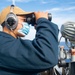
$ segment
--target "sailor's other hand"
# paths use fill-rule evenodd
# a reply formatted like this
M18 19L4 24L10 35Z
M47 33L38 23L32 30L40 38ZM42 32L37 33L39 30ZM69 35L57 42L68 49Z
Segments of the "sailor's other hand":
M34 12L36 19L37 20L40 18L44 18L48 19L48 12Z

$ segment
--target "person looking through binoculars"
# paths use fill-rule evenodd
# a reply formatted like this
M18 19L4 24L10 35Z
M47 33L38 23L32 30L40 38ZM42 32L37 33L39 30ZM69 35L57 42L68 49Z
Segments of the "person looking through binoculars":
M25 16L32 13L33 12L26 12L20 8L16 6L9 6L2 10L2 11L0 15L0 23L3 29L4 30L0 32L0 75L36 75L41 72L49 69L55 66L58 62L58 31L59 33L58 28L58 26L54 23L48 20L48 12L34 12L36 23L36 27L34 24L34 26L36 30L35 38L32 40L21 39L20 37L24 37L29 33L30 27L30 25L27 21L26 23L26 18ZM33 33L32 34L33 36Z

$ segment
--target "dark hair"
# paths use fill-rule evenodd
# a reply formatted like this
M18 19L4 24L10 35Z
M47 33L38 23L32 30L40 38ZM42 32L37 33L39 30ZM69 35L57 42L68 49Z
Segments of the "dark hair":
M0 25L3 27L5 26L5 21Z

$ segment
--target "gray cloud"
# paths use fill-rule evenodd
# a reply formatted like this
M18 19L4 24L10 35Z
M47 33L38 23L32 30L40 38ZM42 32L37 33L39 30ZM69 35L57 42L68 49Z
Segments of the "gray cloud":
M58 2L54 0L48 0L50 1L46 0L38 0L42 3L40 4L45 4L49 3L52 4L56 4Z
M72 7L60 8L56 7L58 8L54 8L46 10L44 11L52 12L56 12L54 11L58 12L63 11L68 11L75 10L75 6L72 6Z
M21 2L27 2L36 1L34 0L8 0L6 1L10 1Z

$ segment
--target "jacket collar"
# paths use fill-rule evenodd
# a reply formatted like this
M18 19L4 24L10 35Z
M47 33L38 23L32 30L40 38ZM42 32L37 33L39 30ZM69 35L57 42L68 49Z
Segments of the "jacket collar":
M15 39L14 37L4 32L0 31L0 36L4 36L3 37Z

